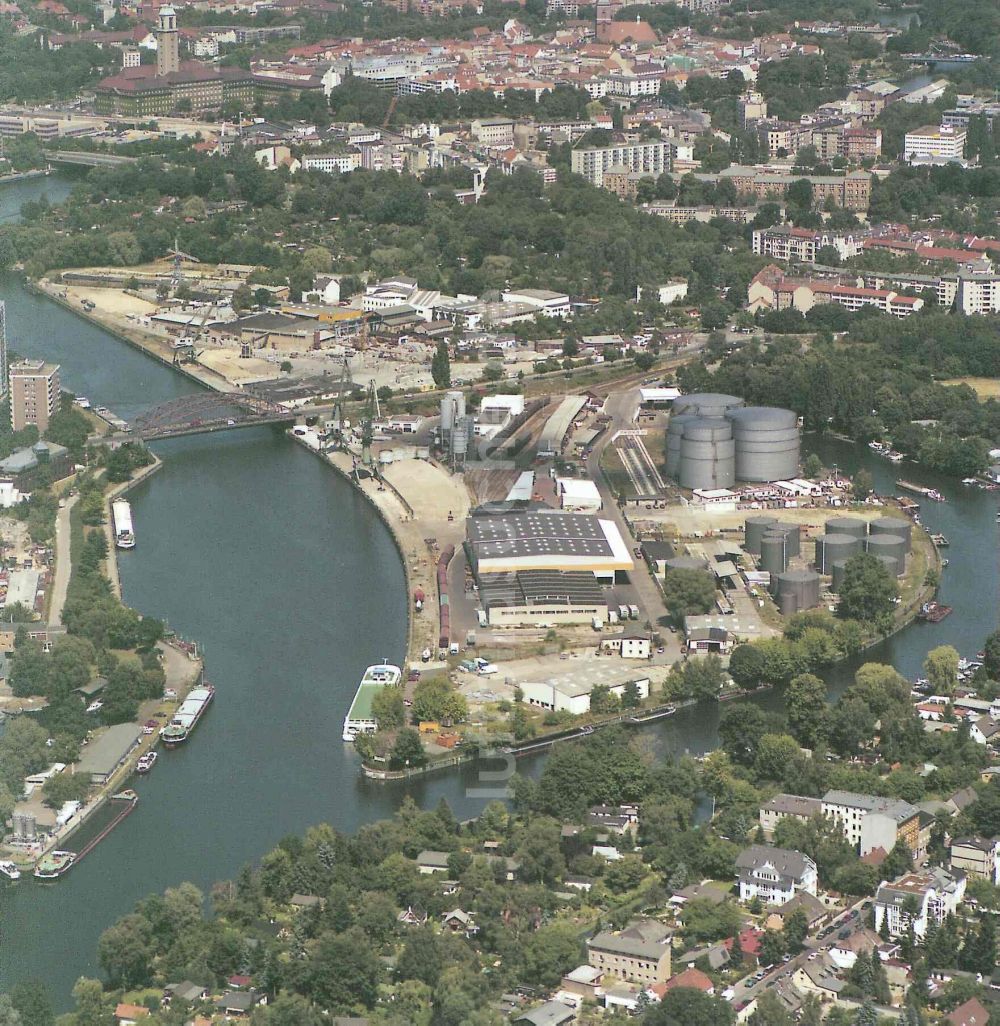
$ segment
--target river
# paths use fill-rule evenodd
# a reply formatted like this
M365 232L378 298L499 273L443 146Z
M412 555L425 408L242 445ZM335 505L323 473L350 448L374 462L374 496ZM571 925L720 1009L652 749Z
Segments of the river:
M483 804L475 767L428 776L405 785L372 785L359 777L354 753L339 740L339 726L362 669L378 657L400 658L404 647L406 604L401 566L389 533L363 500L346 482L276 429L260 428L157 444L166 466L131 494L138 544L120 560L125 600L202 643L218 698L188 745L164 754L153 773L137 783L142 799L139 809L62 881L46 886L29 880L0 888L0 991L25 978L43 979L62 1009L79 975L99 975L95 952L100 932L141 897L187 879L205 888L263 854L282 836L324 820L345 831L392 813L407 794L425 808L445 797L458 817L473 816ZM0 281L13 349L60 362L64 385L126 417L198 386L8 278ZM925 524L953 538L941 597L957 611L940 625L915 625L866 654L916 675L928 647L947 641L971 655L994 625L997 596L995 497L906 468L905 476L943 488L952 502L924 505ZM716 745L718 708L686 709L651 731L661 752L705 752ZM804 447L849 471L864 464L881 491L891 491L896 468L868 452L836 441L809 439ZM43 191L59 199L60 182L52 178L0 186L0 220ZM844 665L828 676L833 695L843 689L854 667ZM545 762L538 756L518 767L535 775ZM780 694L761 695L764 707L779 708Z

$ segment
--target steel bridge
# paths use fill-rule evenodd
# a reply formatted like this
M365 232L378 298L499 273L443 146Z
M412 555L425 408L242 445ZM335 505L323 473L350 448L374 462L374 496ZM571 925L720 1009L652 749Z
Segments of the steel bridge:
M136 416L130 424L129 437L152 441L182 436L223 431L274 423L287 423L295 420L295 414L274 403L243 391L229 393L201 392L181 397L159 405Z

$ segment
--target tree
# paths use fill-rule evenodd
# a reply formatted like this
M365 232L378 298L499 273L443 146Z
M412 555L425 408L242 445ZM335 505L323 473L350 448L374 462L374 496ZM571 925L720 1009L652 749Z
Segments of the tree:
M913 858L912 853L902 838L898 838L887 856L882 867L882 873L885 879L894 880L913 869Z
M401 767L414 767L423 765L426 761L426 755L418 732L412 728L403 728L399 733L392 750L391 761L393 765Z
M464 720L468 714L467 699L452 688L446 677L430 676L420 679L413 692L413 704L411 710L414 721L446 721L454 723Z
M152 975L152 965L156 950L151 925L144 916L134 913L125 916L101 934L98 945L98 959L113 986L127 989L148 985Z
M450 356L447 342L442 340L438 344L437 348L432 358L431 371L433 382L437 388L450 388L451 382Z
M579 344L576 338L570 335L563 340L562 352L565 357L571 358L576 357L579 353Z
M720 744L722 748L735 762L745 766L753 765L761 738L767 733L768 721L766 714L755 704L729 704L720 715L718 731Z
M525 980L529 983L548 988L555 987L564 974L578 965L585 956L579 928L570 922L560 922L542 926L528 937L523 952Z
M801 950L805 939L808 933L808 921L805 911L801 908L797 908L786 916L783 927L783 939L786 950L791 953L796 953Z
M744 643L734 647L730 657L729 672L737 686L745 690L751 690L760 686L763 681L767 661L764 653L757 645Z
M866 469L861 469L855 474L852 484L852 490L856 499L861 500L865 499L870 495L874 488L874 481L870 473Z
M812 749L826 737L827 689L825 682L811 674L800 674L791 680L785 695L786 710L791 733L804 747Z
M0 1026L23 1026L23 1021L20 1012L13 1004L10 997L5 994L0 994Z
M923 664L924 673L935 694L950 696L954 689L957 679L960 657L958 651L950 645L942 645L936 647L928 652Z
M406 711L402 688L396 687L386 687L378 690L375 695L372 704L372 714L376 720L380 730L392 730L403 726L405 722L405 715Z
M339 935L328 933L321 938L302 974L300 989L321 1008L334 1014L351 1012L360 1005L372 1009L376 1000L379 966L376 956L363 936L355 930Z
M23 1026L53 1026L55 1019L51 1003L44 985L37 981L26 981L14 985L10 992L11 1002L20 1014Z
M838 615L844 618L853 619L876 626L882 629L887 628L891 620L892 609L899 593L896 581L884 564L875 557L867 553L860 553L847 560L838 607Z
M401 979L416 979L433 988L437 983L444 964L443 954L440 941L431 928L425 926L412 931L399 958L396 975Z
M984 645L984 654L985 652L984 664L985 670L989 678L993 680L1000 680L1000 630L997 630L988 636Z
M44 804L52 809L59 809L67 802L84 800L90 788L90 782L87 778L87 774L70 774L66 772L55 774L47 779L43 786Z
M648 1009L642 1021L643 1026L731 1026L735 1021L735 1013L730 1004L723 1000L692 988L676 988L669 991L661 1002Z
M773 965L780 962L786 951L784 940L781 933L775 930L765 930L760 942L760 960L763 965Z
M685 616L709 613L715 605L716 591L714 578L705 571L680 568L667 571L663 586L664 600L674 622L681 625Z
M803 475L807 478L818 478L822 474L823 468L822 460L816 453L807 455L803 461L802 468Z
M977 928L967 932L965 942L961 950L959 960L960 968L989 977L996 967L997 947L995 922L993 916L987 913L982 915Z
M72 992L76 1010L75 1026L113 1026L115 1019L105 999L101 982L98 980L81 977L74 986Z

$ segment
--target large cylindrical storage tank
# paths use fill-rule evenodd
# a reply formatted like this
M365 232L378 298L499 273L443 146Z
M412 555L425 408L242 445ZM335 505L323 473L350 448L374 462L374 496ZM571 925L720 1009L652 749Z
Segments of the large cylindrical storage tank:
M778 521L774 517L763 515L755 515L746 518L745 525L745 532L744 547L747 552L753 555L759 556L761 541L764 535L777 525Z
M456 423L466 415L465 398L464 392L457 390L453 390L447 394L453 398L455 409L455 417Z
M672 406L672 413L693 413L705 417L722 417L730 410L744 406L744 400L736 396L714 393L696 393L688 396L682 396L675 400Z
M860 539L866 538L868 532L866 520L860 518L839 516L830 518L825 525L825 535L848 535Z
M811 608L819 604L820 598L821 582L819 574L810 570L788 570L777 575L776 582L772 582L772 590L780 596L787 593L791 593L795 597L796 611Z
M790 409L755 407L731 408L726 415L733 425L736 448L736 473L738 481L761 482L789 479L798 476L800 456L800 434L797 414Z
M787 567L788 561L786 546L786 537L782 534L772 534L768 533L761 540L761 554L758 564L760 570L774 575L782 573Z
M699 557L689 556L674 556L666 561L665 566L665 571L667 575L673 570L679 569L690 570L707 570L708 566L707 560Z
M666 447L666 471L669 476L676 479L679 472L681 452L681 445L684 426L687 422L697 419L697 414L693 412L684 414L672 414L668 423Z
M732 437L732 426L726 419L717 417L697 417L685 423L681 440L680 461L678 480L682 487L692 489L730 488L735 482L735 444Z
M832 574L832 564L837 560L846 560L862 551L862 539L844 534L830 534L816 538L815 567L822 574Z
M440 427L442 432L448 434L454 428L456 404L454 396L462 394L450 391L441 400L440 406L441 420Z
M869 536L894 535L903 537L907 544L907 551L911 551L912 543L912 522L896 517L880 517L871 521L869 527Z
M779 523L772 529L771 533L775 533L782 534L786 540L786 554L789 559L800 555L801 547L801 535L799 525L790 523Z
M776 597L776 602L780 614L785 617L789 617L800 611L801 607L798 604L797 597L795 593L791 591L780 591Z
M832 579L831 588L835 593L839 593L842 586L847 563L847 559L838 559L831 564L831 573Z
M906 539L898 535L885 534L872 536L865 540L865 550L870 554L876 556L885 556L894 559L894 572L896 576L901 576L905 571L905 562L907 549Z

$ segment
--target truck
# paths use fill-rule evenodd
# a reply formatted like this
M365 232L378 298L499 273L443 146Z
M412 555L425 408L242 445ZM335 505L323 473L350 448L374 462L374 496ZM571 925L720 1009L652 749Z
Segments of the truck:
M602 631L603 627L603 623L600 617L594 616L592 619L592 626L593 630L598 632Z
M629 619L630 613L630 609L628 605L624 604L619 604L618 609L618 615L620 620L623 621Z
M611 624L617 624L619 620L618 611L612 608L608 612L608 622Z
M479 657L475 659L475 672L482 676L491 675L499 672L497 667L484 658Z
M639 620L639 611L638 606L634 604L630 604L628 608L629 608L629 613L630 619L635 620Z
M478 623L480 627L488 627L488 621L487 612L482 609L477 610L477 615Z

